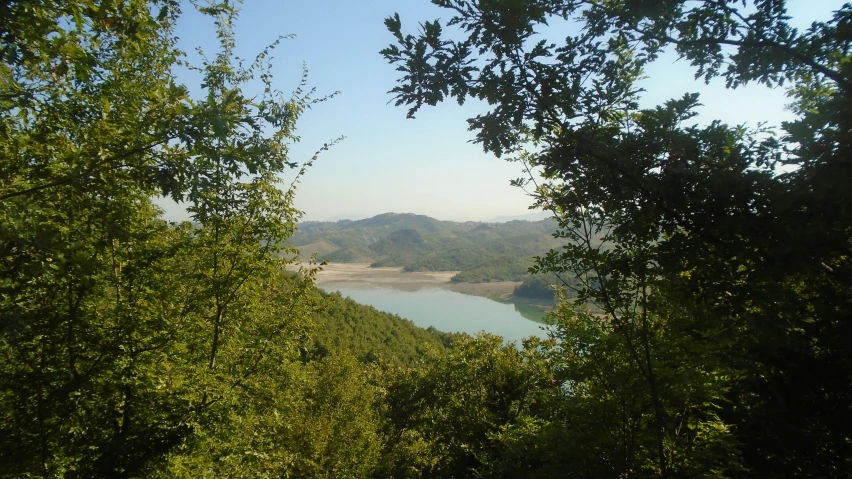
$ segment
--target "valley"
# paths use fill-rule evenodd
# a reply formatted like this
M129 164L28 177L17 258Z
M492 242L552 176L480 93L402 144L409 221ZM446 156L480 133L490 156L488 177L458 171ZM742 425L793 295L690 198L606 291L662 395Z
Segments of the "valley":
M537 320L554 305L550 286L556 279L529 275L528 270L533 264L535 255L559 246L559 242L552 237L557 224L551 219L532 221L515 220L499 223L461 222L442 221L423 215L387 213L356 221L308 222L300 224L292 242L299 250L303 261L313 257L320 262L326 262L317 279L319 285L331 291L333 286L348 288L386 288L398 291L414 292L426 289L440 289L466 295L484 297L498 302L524 305L527 315Z
M376 277L392 274L390 269L413 276L400 276L393 281L401 284L421 282L425 275L452 284L445 286L461 293L485 296L495 299L510 300L516 286L530 277L527 270L533 265L534 256L561 245L552 235L556 228L556 222L550 219L535 221L510 221L502 223L460 222L441 221L422 215L387 213L359 221L315 222L301 223L292 241L299 250L303 260L315 256L318 261L327 261L331 266L323 275L353 275L354 280L365 274Z

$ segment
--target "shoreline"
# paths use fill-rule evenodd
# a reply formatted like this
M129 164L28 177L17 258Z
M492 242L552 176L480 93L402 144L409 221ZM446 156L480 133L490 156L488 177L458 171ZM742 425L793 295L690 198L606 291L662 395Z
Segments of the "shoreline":
M371 267L369 263L332 263L319 267L323 270L318 273L316 283L320 288L323 284L334 283L372 283L378 286L387 286L406 291L415 291L420 289L437 287L464 294L483 297L504 303L511 303L528 305L540 309L545 313L552 311L554 304L534 298L518 297L513 294L515 287L522 283L511 281L501 281L481 283L452 282L451 278L456 275L459 271L427 271L405 272L402 267Z
M545 312L550 312L554 307L553 303L548 303L537 298L531 298L513 295L515 287L521 284L521 282L505 281L499 282L477 283L450 283L449 289L459 293L486 297L490 299L506 303L524 304L538 308Z
M330 263L324 266L317 266L322 269L317 276L317 283L344 282L370 282L392 284L442 284L449 283L451 278L459 271L443 271L439 272L429 271L405 272L402 267L371 267L369 263Z

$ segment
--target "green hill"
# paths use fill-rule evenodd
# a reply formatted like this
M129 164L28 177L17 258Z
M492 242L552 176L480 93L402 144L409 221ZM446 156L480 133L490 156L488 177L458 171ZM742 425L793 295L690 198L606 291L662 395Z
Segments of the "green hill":
M293 241L305 257L316 253L321 258L333 262L368 262L375 266L403 267L407 271L462 271L453 280L463 282L520 281L525 277L535 255L560 245L552 236L557 224L551 219L536 221L512 221L504 223L461 222L441 221L423 215L387 213L370 218L356 221L345 220L334 222L301 222Z
M382 312L371 306L362 305L338 293L327 293L320 291L323 308L314 317L318 327L312 338L308 353L315 358L321 358L333 352L348 351L363 362L373 362L380 359L397 365L411 365L431 347L441 351L460 335L453 333L444 333L432 328L424 329L417 326L411 321L389 313Z

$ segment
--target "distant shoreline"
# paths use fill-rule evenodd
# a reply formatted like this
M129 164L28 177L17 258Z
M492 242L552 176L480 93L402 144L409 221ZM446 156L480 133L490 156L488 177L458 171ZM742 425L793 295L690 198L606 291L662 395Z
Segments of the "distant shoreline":
M369 263L332 263L319 267L323 269L317 275L317 283L340 282L369 282L393 284L440 284L449 283L451 278L459 271L443 271L439 272L431 271L404 272L402 267L371 267Z
M459 271L427 271L405 272L402 267L371 267L369 263L331 263L321 267L322 271L318 273L316 282L318 286L331 283L371 283L381 286L385 285L397 289L411 291L427 288L443 288L459 293L483 297L502 302L524 304L533 306L547 312L553 309L553 304L548 304L539 299L513 296L514 289L521 282L506 281L477 283L451 282L451 278L456 275Z

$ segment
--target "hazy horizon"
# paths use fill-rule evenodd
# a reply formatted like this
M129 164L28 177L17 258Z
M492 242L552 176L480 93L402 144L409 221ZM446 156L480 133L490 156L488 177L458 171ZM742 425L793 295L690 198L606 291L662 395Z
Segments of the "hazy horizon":
M458 222L472 222L499 223L518 220L525 221L539 221L553 216L550 212L537 210L528 213L516 215L499 215L485 219L472 219L460 220L440 218L415 212L401 211L389 211L372 215L360 215L356 214L346 215L340 215L340 217L321 220L305 219L300 220L300 223L304 223L315 222L320 223L325 222L356 221L373 218L383 215L411 215L426 216L439 221Z

